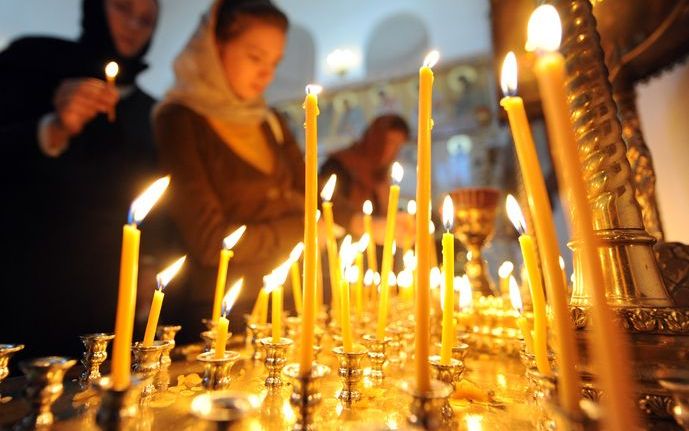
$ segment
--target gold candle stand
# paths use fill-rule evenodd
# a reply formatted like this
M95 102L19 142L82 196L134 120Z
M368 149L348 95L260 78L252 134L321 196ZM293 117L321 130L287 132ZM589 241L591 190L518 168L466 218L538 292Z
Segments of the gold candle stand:
M222 358L216 358L214 350L209 352L205 352L197 356L197 360L204 364L204 373L202 381L203 387L209 391L219 391L227 389L231 381L231 368L239 358L239 353L235 351L226 351Z
M267 337L259 340L259 344L263 347L265 354L264 364L268 371L268 375L265 380L265 387L272 388L282 386L281 374L283 369L287 362L287 352L294 342L288 338L282 338L277 342L273 342L272 337Z
M53 404L64 391L63 380L66 373L77 361L61 357L51 356L20 362L19 367L25 375L27 381L24 395L31 405L30 412L20 421L20 429L32 429L51 426L54 421L54 416L51 410Z
M342 389L336 394L338 399L348 406L361 399L361 393L359 390L359 384L363 377L362 360L366 357L368 352L364 346L355 343L352 352L345 352L341 346L336 347L332 350L338 359L339 366L338 371L338 376L342 379L343 385Z
M98 333L94 333L81 336L80 337L85 349L81 362L85 369L80 376L79 383L83 390L97 379L101 378L100 367L107 358L107 351L108 343L114 338L114 334Z
M302 377L299 372L299 363L291 363L284 367L283 374L290 379L293 389L290 399L290 403L295 411L296 417L296 422L293 429L300 431L315 430L314 419L316 407L321 403L322 396L319 390L320 381L330 374L330 370L327 366L316 363L313 363L310 375L306 377Z

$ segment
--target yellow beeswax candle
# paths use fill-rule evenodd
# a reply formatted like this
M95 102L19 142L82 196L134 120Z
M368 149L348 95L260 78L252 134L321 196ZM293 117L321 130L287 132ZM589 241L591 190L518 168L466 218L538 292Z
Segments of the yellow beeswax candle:
M224 358L229 332L229 321L227 316L235 303L241 291L243 284L243 279L240 279L234 283L223 298L222 305L221 315L218 319L215 330L214 359L220 359Z
M328 256L329 271L331 286L332 309L335 316L339 314L339 293L340 289L339 276L339 261L337 251L337 243L334 234L334 225L333 204L331 200L336 184L337 178L336 174L332 174L324 186L321 192L323 214L326 230L326 249Z
M142 345L149 348L153 343L158 323L164 297L163 291L185 262L187 256L183 256L156 276L157 286L153 296Z
M116 78L119 73L119 64L113 61L111 61L105 65L105 71L106 81L109 86L114 89L116 84L115 85ZM111 123L115 121L116 118L115 109L113 106L108 112L108 121Z
M242 225L223 240L223 247L221 250L216 280L216 284L213 307L212 314L212 320L215 321L220 317L222 302L225 292L225 288L227 279L227 273L229 260L233 257L233 253L232 249L241 238L246 230L246 226Z
M455 341L454 314L454 262L455 258L454 247L454 236L451 232L454 219L454 209L452 201L450 197L446 196L443 203L443 209L442 213L444 225L446 231L442 237L443 270L445 283L443 295L444 299L443 304L441 350L441 357L440 362L444 365L449 365L452 357L452 351Z
M301 242L295 246L290 254L290 259L292 262L290 269L291 280L294 304L298 315L301 316L302 312L302 296L301 277L299 267L299 260L303 252L304 244Z

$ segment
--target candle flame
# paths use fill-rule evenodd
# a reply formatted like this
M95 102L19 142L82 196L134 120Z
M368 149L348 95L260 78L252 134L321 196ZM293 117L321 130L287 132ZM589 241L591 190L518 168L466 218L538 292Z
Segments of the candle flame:
M392 165L391 172L391 177L394 183L397 184L401 183L404 174L404 170L402 166L399 162L395 161Z
M306 85L305 90L306 94L312 94L317 96L318 95L322 92L323 88L323 87L317 84L310 84Z
M370 200L366 200L363 204L363 205L362 209L364 214L368 215L372 215L373 210L373 206L371 201Z
M391 244L391 253L393 257L395 256L397 249L397 244L395 240L393 240Z
M563 257L561 256L559 256L559 265L562 270L566 269L565 268L565 261Z
M406 268L404 269L398 273L397 278L397 282L398 286L405 288L408 288L412 286L413 282L413 273L410 269Z
M409 250L403 254L403 261L405 269L415 270L416 266L416 257L413 250Z
M514 96L517 94L518 78L518 73L517 60L514 52L510 51L505 57L502 67L501 74L501 88L504 96Z
M119 64L113 61L109 61L105 67L105 73L107 78L113 79L118 75L119 71Z
M364 284L368 286L372 285L374 281L374 271L370 269L367 269L364 275Z
M374 273L373 271L373 284L379 286L381 282L381 276L379 272L375 271Z
M300 258L303 252L304 248L304 244L303 242L299 242L295 246L290 253L290 257L289 258L292 263L297 262Z
M523 235L526 231L526 222L520 207L516 199L509 193L506 199L506 209L508 217L515 228L519 233Z
M146 216L165 191L170 183L170 176L166 176L157 180L153 183L140 195L133 201L130 207L129 216L128 220L129 224L140 224Z
M286 279L293 261L289 257L277 267L269 274L263 277L264 286L263 288L269 293L279 286L283 285Z
M359 271L357 266L350 266L345 269L345 279L346 279L348 283L353 284L357 282L359 275Z
M473 303L473 296L470 282L466 274L460 277L459 283L455 283L459 286L459 305L460 309L467 309L472 307Z
M440 56L439 51L437 50L433 50L428 53L424 59L423 63L423 67L426 67L431 68L435 66L439 60Z
M397 279L395 273L391 271L389 274L388 279L388 286L393 287L397 285Z
M508 277L513 272L514 266L512 262L508 260L505 260L500 266L498 270L498 272L499 278L504 279Z
M316 221L318 222L320 220L321 216L321 212L320 210L316 210Z
M555 7L547 3L536 8L531 15L528 21L526 51L536 51L536 50L553 52L558 50L561 42L562 32L562 28L559 15Z
M240 278L233 284L224 297L222 303L222 314L225 318L235 304L237 300L243 286L244 278Z
M436 289L440 287L443 278L440 269L436 266L437 267L432 267L430 271L430 286L432 289Z
M435 232L435 224L431 221L429 221L429 234L433 235Z
M186 259L186 255L176 260L173 264L172 264L156 275L156 278L158 289L163 290L169 283L172 279L176 275L183 265Z
M364 233L360 238L358 242L357 243L357 251L360 253L364 253L368 247L370 241L370 237L368 233Z
M350 266L355 256L354 256L352 244L352 238L349 234L344 237L340 246L339 257L340 255L340 263L343 268Z
M442 212L443 223L445 228L448 233L452 229L454 218L454 209L453 202L450 196L447 194L443 201Z
M511 303L513 308L521 314L523 310L523 305L521 297L520 289L515 277L511 274L509 277L509 294Z
M482 422L483 420L483 416L475 414L465 416L466 427L467 431L483 431L483 427Z
M334 192L337 180L337 174L332 174L327 181L322 190L320 194L321 198L325 201L330 201Z
M416 201L412 199L413 200L409 200L407 204L407 210L408 214L413 216L416 215L417 207Z
M242 237L247 228L246 225L242 225L234 231L231 234L224 238L223 243L223 247L227 250L231 250L237 243Z

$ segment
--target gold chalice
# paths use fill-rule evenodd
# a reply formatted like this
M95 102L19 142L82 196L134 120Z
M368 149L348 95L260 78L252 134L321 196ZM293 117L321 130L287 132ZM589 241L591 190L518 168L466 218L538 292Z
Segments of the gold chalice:
M450 193L453 200L457 221L455 231L457 238L462 242L469 252L465 270L474 292L480 292L484 295L495 294L494 284L489 275L486 262L482 258L481 250L490 240L494 232L497 205L500 191L493 188L461 188Z

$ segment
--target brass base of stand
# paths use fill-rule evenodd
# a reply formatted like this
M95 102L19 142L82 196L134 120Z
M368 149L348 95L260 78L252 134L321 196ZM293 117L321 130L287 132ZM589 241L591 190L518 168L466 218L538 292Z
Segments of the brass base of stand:
M282 338L277 342L273 342L272 337L267 337L259 340L259 344L262 346L265 353L265 366L268 371L268 375L265 380L265 386L270 388L282 386L281 374L283 369L287 362L287 352L294 342L288 338Z
M241 420L252 414L257 408L256 402L249 394L229 391L219 391L215 392L205 393L197 396L192 400L190 408L192 414L199 419L215 423L218 429L224 430L240 424Z
M87 387L93 382L101 378L100 367L107 357L107 347L109 342L114 338L114 334L97 333L79 336L85 348L81 362L85 369L80 376L79 383L82 389Z
M203 353L197 356L197 360L204 363L204 375L202 381L203 386L206 390L213 391L226 390L231 381L231 377L230 372L232 367L239 357L239 353L232 351L226 351L222 358L215 358L215 351Z
M453 391L452 386L446 383L435 380L431 380L431 389L427 392L422 393L417 390L415 384L409 384L404 388L412 397L412 402L410 406L410 414L407 421L412 425L428 430L451 429L454 418L454 414L448 400Z
M367 350L361 345L354 345L352 352L345 352L343 348L339 346L333 349L333 353L337 356L339 364L338 374L342 380L343 384L342 390L338 392L337 398L346 405L350 405L361 398L361 394L359 390L359 383L363 377L363 372L361 364L363 359L367 354Z
M297 419L293 429L297 431L315 430L314 419L314 414L317 406L321 401L321 394L319 390L320 381L330 373L330 369L327 366L315 363L312 366L310 375L306 377L302 377L299 372L299 363L292 363L284 367L283 374L290 379L293 386L293 391L290 398L290 403L294 410Z
M19 366L26 377L25 397L30 403L31 409L28 415L22 419L19 429L32 429L53 425L54 417L51 409L53 404L63 392L64 388L63 383L64 376L69 369L76 364L76 360L52 356L20 362Z
M368 350L368 355L371 366L369 376L374 383L379 384L383 381L385 376L384 371L384 367L386 360L386 352L387 346L390 341L390 337L387 337L383 340L378 340L375 335L364 335L363 341Z
M139 408L140 400L144 381L136 377L131 377L130 384L126 389L121 390L117 390L112 387L112 379L108 376L94 382L94 388L100 395L101 401L96 416L96 422L100 428L105 431L117 431L126 429L130 429L138 422Z

